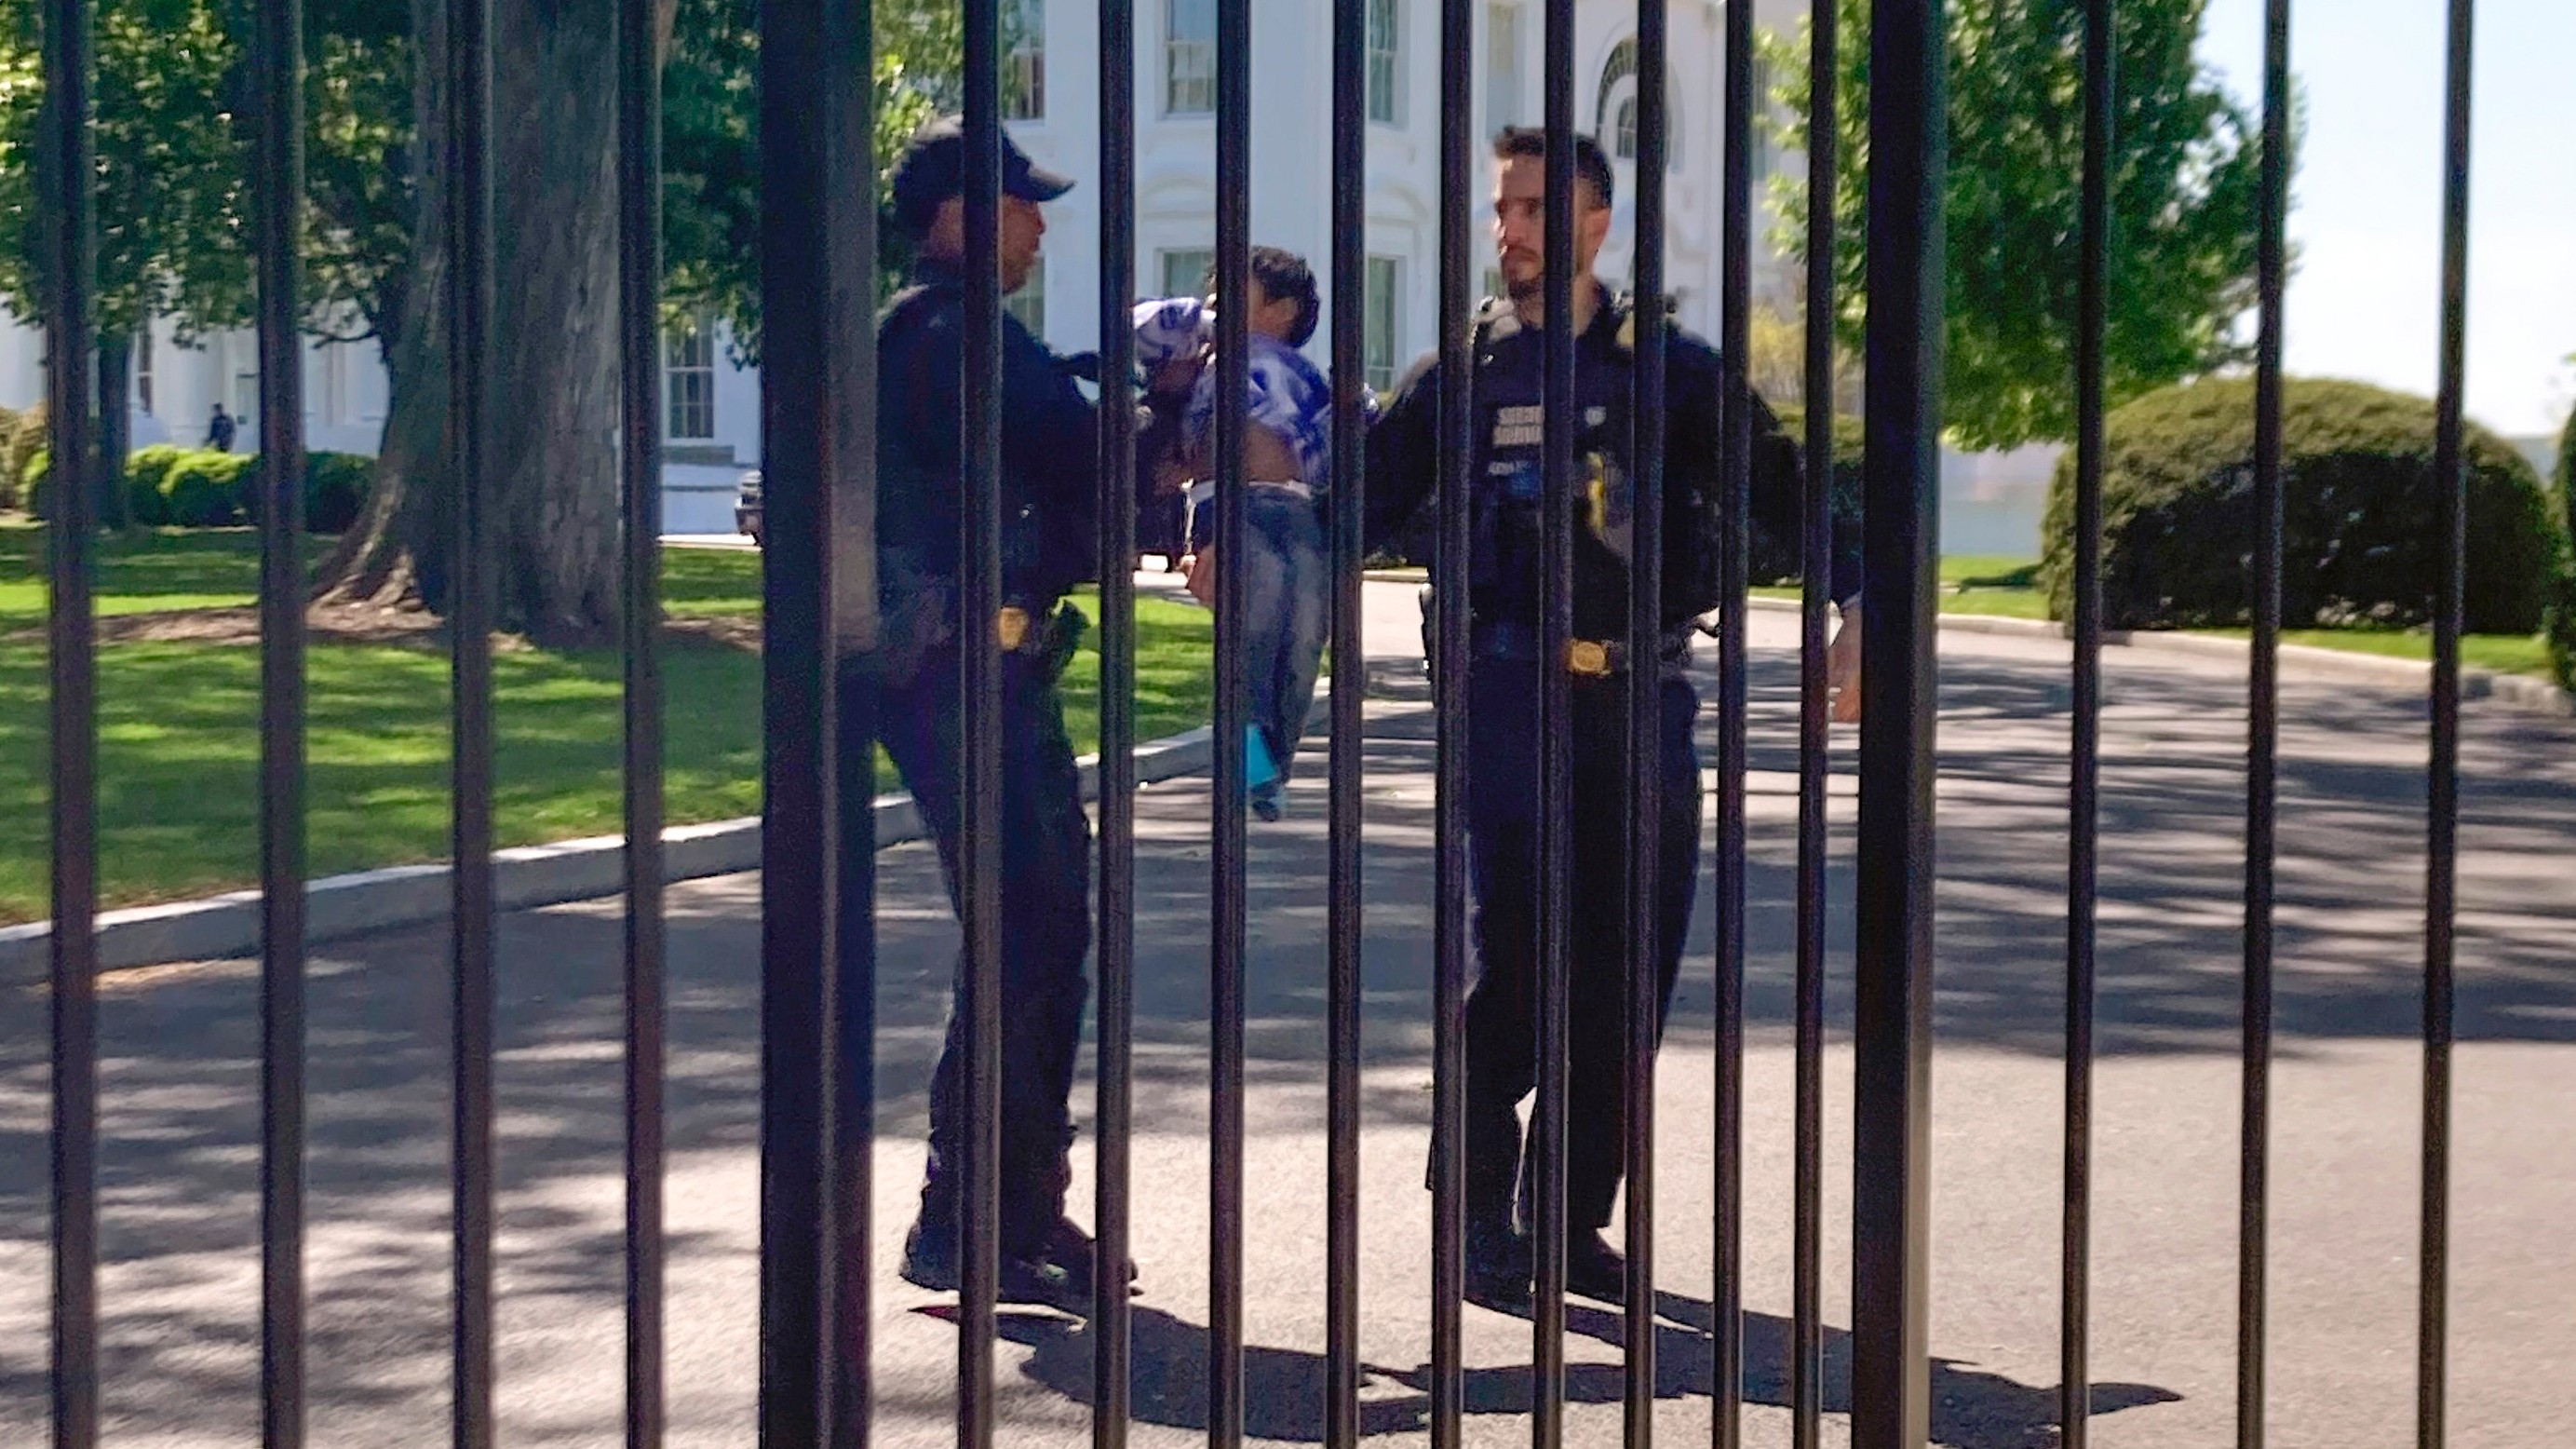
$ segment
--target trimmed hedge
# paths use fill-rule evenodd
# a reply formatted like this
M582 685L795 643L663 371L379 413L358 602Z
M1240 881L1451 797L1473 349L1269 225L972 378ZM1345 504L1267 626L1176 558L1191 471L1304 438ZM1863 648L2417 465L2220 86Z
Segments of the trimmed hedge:
M257 521L263 484L260 456L163 445L147 447L130 455L127 468L132 520L142 526L221 527ZM373 483L374 459L360 455L319 452L308 455L304 498L307 532L335 535L355 525ZM49 453L40 447L26 460L25 479L32 512L43 517L50 459Z
M2560 687L2576 691L2576 416L2572 416L2561 438L2556 481L2556 500L2559 520L2570 536L2571 550L2559 579L2549 625L2549 638L2554 672Z
M170 524L182 527L219 527L240 523L245 516L245 492L257 484L257 457L196 449L175 460L167 469L162 488Z
M30 462L33 454L45 446L48 435L48 409L40 400L26 411L8 416L5 431L0 431L0 494L7 494L18 504L34 511L35 501L28 487Z
M2429 400L2349 382L2293 379L2285 387L2283 413L2283 618L2290 627L2356 623L2411 627L2427 620L2438 571L2431 473L2436 411ZM2246 377L2198 380L2152 393L2113 412L2107 421L2102 572L2106 626L2117 629L2224 626L2244 623L2250 614L2249 562L2255 539L2252 474L2254 383ZM2566 548L2563 530L2529 461L2487 430L2470 425L2464 442L2468 484L2466 623L2471 632L2530 635L2540 629ZM2055 619L2071 616L2074 456L2068 453L2051 484L2039 580Z

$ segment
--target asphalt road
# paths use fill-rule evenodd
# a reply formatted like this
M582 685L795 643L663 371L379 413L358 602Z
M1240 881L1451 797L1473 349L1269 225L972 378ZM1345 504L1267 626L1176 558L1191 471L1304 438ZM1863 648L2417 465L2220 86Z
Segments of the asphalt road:
M2242 677L2222 663L2114 652L2107 722L2095 1277L2095 1441L2108 1447L2230 1443L2235 1413ZM2279 1058L2273 1081L2270 1443L2338 1449L2412 1443L2424 755L2421 703L2347 683L2290 681L2282 765ZM2055 1442L2066 716L2063 644L1963 634L1943 641L1938 1050L1934 1073L1935 1442L1990 1449ZM2455 1443L2558 1446L2576 1421L2576 724L2474 707L2467 718L2451 1345ZM257 1001L246 963L170 967L113 982L104 1004L107 1442L118 1446L251 1445L257 1438ZM445 1442L446 943L433 929L326 948L312 998L312 1443L411 1447ZM619 921L615 901L525 913L503 923L501 1442L510 1446L620 1443ZM704 881L671 896L671 1443L750 1444L756 1368L757 879ZM1401 686L1370 706L1363 1197L1365 1422L1383 1442L1423 1443L1429 1202L1418 1186L1429 1110L1431 724L1419 688ZM1322 762L1251 867L1250 1431L1262 1442L1315 1442L1323 1428ZM1141 802L1137 1406L1140 1444L1204 1441L1206 1284L1205 790L1194 781L1149 790ZM1794 767L1788 616L1756 615L1744 1287L1749 1312L1746 1443L1786 1444ZM919 1168L923 1090L939 1039L953 943L934 860L921 846L882 858L879 1147L874 1158L878 1443L949 1442L955 1331L891 1270ZM1702 1442L1710 1405L1713 999L1705 909L1661 1065L1658 1336L1664 1443ZM41 1443L46 1428L47 1136L45 1013L40 995L0 1011L0 1446ZM1089 1346L1081 1326L1048 1313L1009 1314L999 1369L1004 1443L1088 1444ZM1847 1306L1851 780L1838 779L1825 1308L1840 1443ZM1471 1443L1524 1443L1529 1327L1471 1310ZM1617 1442L1619 1324L1577 1309L1569 1441ZM1373 585L1372 651L1402 652L1410 594Z

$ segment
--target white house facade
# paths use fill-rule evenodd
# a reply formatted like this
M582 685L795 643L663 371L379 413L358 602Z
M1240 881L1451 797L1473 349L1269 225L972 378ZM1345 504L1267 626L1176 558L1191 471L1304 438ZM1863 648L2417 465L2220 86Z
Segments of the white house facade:
M1364 354L1370 384L1386 387L1435 340L1439 217L1439 6L1432 0L1368 0ZM1080 183L1049 210L1043 263L1010 308L1061 352L1091 351L1099 344L1097 8L1070 0L1014 0L1021 7L1012 134L1036 160ZM1137 295L1196 290L1213 252L1214 162L1215 0L1148 0L1137 7ZM1254 241L1302 252L1323 274L1330 258L1331 6L1327 0L1267 0L1253 8L1251 226ZM1683 325L1713 336L1719 323L1724 10L1716 0L1682 0L1671 8L1667 276ZM665 337L666 525L672 533L730 532L736 478L759 458L758 375L734 364L725 331L711 320ZM246 447L257 429L257 344L249 332L213 335L181 348L166 321L138 340L132 397L135 443L201 441L217 401L235 416ZM1611 151L1618 182L1613 231L1598 268L1615 285L1630 278L1635 196L1635 5L1628 0L1580 0L1574 61L1577 120ZM1475 112L1480 135L1543 118L1542 9L1536 0L1493 0L1475 7ZM304 375L308 447L372 454L377 448L389 396L375 344L308 343ZM26 407L42 396L41 338L30 328L0 330L0 405ZM1795 281L1757 218L1756 294L1783 294ZM1755 0L1757 26L1787 31L1799 22L1806 0ZM1766 136L1755 143L1756 184L1799 157L1775 152ZM1479 166L1477 255L1490 268ZM1312 348L1323 356L1330 318Z

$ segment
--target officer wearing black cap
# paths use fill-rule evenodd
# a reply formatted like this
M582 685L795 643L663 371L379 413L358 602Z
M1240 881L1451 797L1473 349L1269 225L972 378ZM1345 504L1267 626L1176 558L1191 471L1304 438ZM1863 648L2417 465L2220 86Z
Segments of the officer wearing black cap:
M913 137L891 180L894 217L916 252L910 287L895 298L879 323L877 507L881 633L875 657L881 739L937 840L954 904L960 878L962 762L960 660L966 629L991 630L1003 650L1001 878L1000 1290L1002 1298L1084 1310L1092 1299L1091 1240L1063 1215L1071 1131L1068 1103L1087 988L1082 966L1090 945L1088 830L1056 682L1084 623L1062 596L1093 571L1096 415L1056 356L1006 313L1000 363L1003 607L995 619L960 618L965 302L964 129L955 117L929 123ZM920 1214L906 1241L902 1276L921 1287L953 1292L960 1284L962 1206L957 1197L968 1136L962 1027L954 1010L930 1098L930 1153ZM1072 183L1038 168L1004 137L999 247L1002 292L1018 290L1036 264L1044 223L1038 206L1062 195ZM844 772L865 767L850 756L866 731L852 728L845 739Z
M1623 1293L1625 1261L1603 1238L1623 1175L1628 839L1626 756L1630 669L1660 671L1659 1026L1669 1005L1696 887L1702 796L1693 730L1699 702L1685 673L1694 618L1717 606L1714 538L1725 493L1719 462L1721 386L1715 349L1677 329L1669 336L1663 513L1665 633L1653 658L1628 657L1628 538L1636 500L1630 481L1633 316L1626 300L1609 294L1591 271L1609 224L1614 174L1597 143L1577 135L1574 184L1577 467L1572 640L1563 659L1542 658L1544 279L1558 260L1543 254L1545 132L1515 127L1496 138L1495 234L1508 295L1483 309L1472 344L1474 453L1468 483L1474 546L1463 570L1442 561L1433 587L1470 593L1468 822L1480 971L1466 1005L1465 1158L1468 1289L1480 1302L1514 1304L1528 1295L1530 1210L1518 1105L1538 1084L1536 906L1541 890L1535 698L1545 669L1570 673L1573 777L1566 1281L1571 1292L1616 1303ZM1405 535L1429 504L1436 483L1440 381L1436 353L1409 374L1368 441L1367 533L1372 549ZM1801 497L1794 450L1758 402L1752 524L1798 537ZM1858 555L1856 534L1839 531L1832 597L1849 602L1836 648L1836 684L1856 706Z

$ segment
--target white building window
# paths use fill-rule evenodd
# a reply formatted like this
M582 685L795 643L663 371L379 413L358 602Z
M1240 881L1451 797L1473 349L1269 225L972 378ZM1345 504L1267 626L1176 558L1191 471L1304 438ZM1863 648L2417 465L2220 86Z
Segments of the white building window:
M1632 38L1618 43L1605 65L1597 90L1595 137L1615 160L1633 162L1638 155L1641 112L1637 72L1639 63L1637 42ZM1668 169L1679 170L1681 160L1679 105L1667 73L1666 144Z
M1046 322L1046 270L1042 261L1032 268L1022 287L1004 300L1004 309L1022 324L1032 336L1044 338Z
M1524 90L1522 68L1521 8L1516 5L1494 4L1487 8L1487 75L1485 130L1489 136L1522 123Z
M1005 60L1002 86L1004 117L1014 120L1039 120L1045 117L1045 19L1044 0L1016 0L1008 14L1010 48Z
M148 322L138 333L133 346L132 365L137 404L141 412L148 415L157 414L156 401L154 335Z
M1158 254L1160 278L1160 297L1204 296L1209 285L1209 273L1214 263L1214 251L1207 248L1165 249Z
M1363 313L1363 368L1365 385L1382 394L1391 390L1396 379L1399 346L1398 321L1400 268L1397 258L1372 256L1365 259Z
M1178 115L1213 113L1216 97L1216 0L1165 0L1165 112Z
M1401 54L1401 16L1396 0L1368 0L1366 15L1366 99L1368 120L1389 125L1401 125L1402 77Z
M672 440L703 441L715 438L715 383L714 326L711 318L701 315L684 320L666 331L664 346L666 436Z
M259 380L256 371L241 371L236 373L234 381L234 399L232 411L238 427L243 432L254 431L259 401ZM252 450L256 450L256 442L246 445Z

